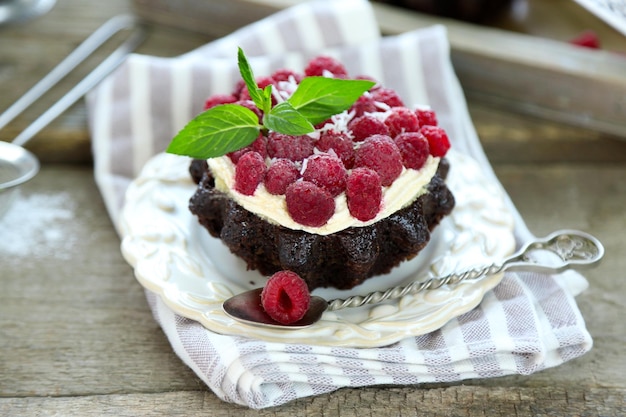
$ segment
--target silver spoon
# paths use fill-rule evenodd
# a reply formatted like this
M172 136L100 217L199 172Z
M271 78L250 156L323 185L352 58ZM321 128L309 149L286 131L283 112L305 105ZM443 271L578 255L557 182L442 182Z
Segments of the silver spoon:
M0 1L0 25L5 24L21 23L47 13L53 7L57 0L10 0L8 1Z
M589 267L597 263L604 256L604 249L600 241L587 233L573 230L560 230L549 235L529 242L517 252L501 262L459 273L455 273L442 277L431 278L425 281L415 281L405 286L399 286L383 291L376 291L363 296L352 296L345 299L336 299L329 301L317 296L312 296L308 311L300 321L287 325L276 322L264 310L260 302L261 287L234 296L223 302L223 308L227 315L236 320L251 325L283 329L297 329L307 327L317 322L325 311L333 311L362 306L368 304L375 304L432 289L436 289L446 285L454 285L467 280L475 280L509 270L513 270L546 273L558 273L571 268ZM541 252L555 255L537 260L530 256L534 252Z

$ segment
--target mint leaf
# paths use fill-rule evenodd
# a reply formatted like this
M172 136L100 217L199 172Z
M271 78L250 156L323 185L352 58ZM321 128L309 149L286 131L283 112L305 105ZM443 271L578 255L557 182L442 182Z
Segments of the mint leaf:
M261 129L257 115L249 109L236 104L223 104L212 108L198 115L183 128L173 139L166 152L180 155L184 155L199 159L206 159L221 156L249 145L258 137Z
M294 109L292 105L287 101L275 105L269 112L264 115L263 123L266 128L288 135L302 135L313 132L315 128L301 113Z
M363 93L376 84L372 81L362 80L350 80L321 77L305 77L288 101L299 112L313 124L317 124L326 120L332 116L348 109Z
M265 111L271 107L271 100L267 103L267 98L268 94L258 87L251 67L242 49L238 47L238 65L240 73L244 81L252 100L259 109Z
M261 109L264 113L268 113L271 111L272 101L272 85L270 84L266 86L264 90L262 90L264 99L264 105L265 107Z

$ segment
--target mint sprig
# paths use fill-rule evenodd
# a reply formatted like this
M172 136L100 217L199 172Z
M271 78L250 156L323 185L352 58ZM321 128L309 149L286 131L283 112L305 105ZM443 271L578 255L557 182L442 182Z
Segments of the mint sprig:
M253 142L259 135L261 128L258 122L258 116L248 108L233 104L222 104L214 107L198 115L185 126L174 138L167 148L167 153L190 156L195 158L204 159L229 153L242 148Z
M305 77L289 99L272 106L272 85L261 89L256 82L253 71L242 49L238 49L238 64L241 75L252 100L263 113L263 119L260 125L257 115L251 110L238 104L225 104L212 107L194 118L175 136L167 148L166 152L201 159L218 157L242 148L252 143L261 132L265 133L270 130L289 135L303 135L314 131L314 125L348 109L363 93L371 88L375 83L367 80L351 80L322 77Z
M355 101L366 91L370 89L375 83L365 80L350 80L322 77L307 77L302 80L297 89L288 100L292 106L313 124L321 123L329 118L333 115L340 113L350 108Z
M269 112L271 109L271 104L272 86L268 85L265 89L262 89L257 85L253 71L242 49L238 48L238 68L252 100L259 109L265 113Z

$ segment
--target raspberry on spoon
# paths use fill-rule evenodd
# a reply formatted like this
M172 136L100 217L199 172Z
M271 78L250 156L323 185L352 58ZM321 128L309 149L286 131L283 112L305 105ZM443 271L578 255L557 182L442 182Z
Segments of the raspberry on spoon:
M310 294L306 282L297 274L291 271L279 271L270 277L261 293L261 304L270 317L280 323L285 324L295 323L304 317L309 307L310 301Z

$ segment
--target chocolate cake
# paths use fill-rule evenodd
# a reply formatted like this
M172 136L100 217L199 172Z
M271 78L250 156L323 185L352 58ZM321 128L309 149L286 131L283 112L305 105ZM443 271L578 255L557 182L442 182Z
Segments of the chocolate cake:
M330 57L315 57L300 74L283 68L266 77L254 78L241 49L239 60L245 87L240 83L231 94L218 94L208 98L204 110L175 137L168 151L193 157L189 172L198 186L189 203L189 208L211 235L221 240L233 254L246 262L248 268L269 276L280 271L292 271L304 279L310 290L320 287L350 289L371 277L388 273L402 262L416 256L429 242L431 232L454 207L454 199L445 182L449 167L445 156L451 145L446 132L438 123L435 112L427 107L407 108L398 93L366 77L350 79L344 65Z
M440 163L436 174L428 186L428 192L417 198L413 203L390 216L370 226L352 227L336 233L324 236L290 229L269 223L243 208L223 193L215 189L215 182L205 160L194 160L190 167L190 172L198 187L189 204L190 209L212 236L218 238L236 255L246 261L248 267L268 276L280 270L290 270L299 274L307 283L310 289L321 287L332 287L342 289L350 289L370 277L387 273L401 262L413 257L426 246L430 238L430 233L443 217L450 213L454 206L454 198L444 182L450 166L445 158Z

